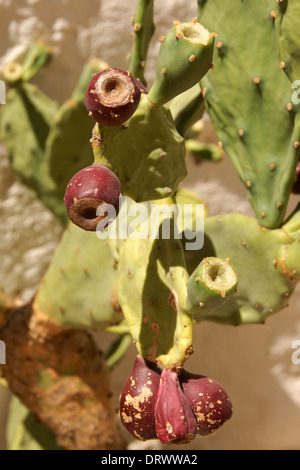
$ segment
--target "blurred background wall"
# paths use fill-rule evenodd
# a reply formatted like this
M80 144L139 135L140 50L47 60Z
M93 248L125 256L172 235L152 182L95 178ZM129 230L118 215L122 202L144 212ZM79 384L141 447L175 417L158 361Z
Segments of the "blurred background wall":
M191 371L211 376L222 384L231 396L234 407L234 417L221 430L207 438L198 438L184 448L191 449L300 449L299 429L300 419L300 365L293 365L291 360L293 340L300 339L300 294L298 289L287 309L272 317L262 326L231 327L205 323L195 328L194 354L185 367ZM101 57L113 67L126 68L126 58L131 46L131 18L134 12L135 0L88 0L0 0L0 70L5 64L18 57L32 40L39 38L54 47L55 54L51 64L34 80L43 91L61 103L68 98L76 83L85 61L90 57ZM61 235L61 230L49 212L33 197L27 189L16 181L9 167L4 148L0 144L0 283L8 292L25 300L30 299L48 265ZM238 210L249 215L254 215L247 201L245 191L228 159L216 164L208 162L197 166L188 155L187 160L189 173L183 185L196 191L206 202L210 215ZM192 20L196 15L196 1L178 0L156 1L155 12L156 32L151 45L146 75L149 83L153 80L155 60L159 46L158 38L171 28L173 19ZM124 381L130 373L135 352L133 346L113 372L113 379L116 402ZM5 426L10 393L0 385L0 449L5 449ZM213 129L208 120L202 140L218 142ZM125 433L131 449L158 446L154 440L143 445L134 441ZM290 202L289 211L295 206L297 199L293 196ZM108 339L105 335L100 338L102 345Z

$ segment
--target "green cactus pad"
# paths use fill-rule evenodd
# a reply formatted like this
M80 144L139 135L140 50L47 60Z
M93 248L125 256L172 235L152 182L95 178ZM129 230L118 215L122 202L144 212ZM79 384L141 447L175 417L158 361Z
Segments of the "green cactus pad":
M65 232L38 290L35 300L37 307L61 325L68 327L102 329L110 325L118 324L123 318L118 301L117 290L117 281L118 275L116 263L111 250L107 242L99 239L95 233L86 232L71 223Z
M181 241L174 238L174 217L165 215L162 220L170 224L171 232L170 239L157 238L135 239L128 238L124 243L120 251L119 266L119 301L137 349L142 356L152 361L156 361L163 367L179 369L192 352L192 316L183 311L186 298L186 284L188 280ZM158 230L162 228L160 224ZM144 222L148 225L148 221Z
M300 239L296 240L291 244L287 246L284 261L289 273L290 277L296 280L300 280Z
M224 156L223 149L218 146L214 144L201 142L195 139L187 139L185 143L187 151L191 153L195 161L199 163L204 160L209 160L214 162L218 162L223 160Z
M289 217L284 224L284 230L287 234L295 242L293 242L285 247L285 253L282 258L283 258L282 269L287 271L287 275L290 275L290 277L295 279L300 280L300 202L295 209Z
M280 52L281 60L282 61L281 66L284 71L292 82L300 80L300 37L299 33L300 29L300 4L298 0L284 0L277 2L277 6L275 20L275 24L278 40Z
M55 114L57 110L57 104L49 98L35 86L29 83L23 83L18 86L9 90L6 99L6 105L1 108L1 117L0 132L1 138L7 149L12 168L19 181L31 189L40 199L56 216L62 223L66 222L67 216L63 201L56 195L56 184L49 174L49 169L48 164L45 158L45 143Z
M213 27L217 34L214 58L214 70L209 71L201 82L208 112L213 122L218 136L244 185L256 215L261 225L270 228L278 228L283 221L294 180L295 170L298 161L300 134L299 118L295 116L295 110L291 102L292 91L290 81L280 68L280 59L274 23L274 0L253 0L249 1L223 0L200 2L198 19L209 28ZM246 24L248 33L244 32Z
M186 310L190 312L212 313L215 309L223 307L224 305L236 291L237 287L237 278L236 274L229 264L229 260L224 260L214 257L209 257L203 259L199 265L190 277L187 286L187 292L188 296Z
M95 162L106 164L120 179L122 186L122 193L138 202L159 199L170 196L176 192L178 185L186 176L185 155L185 146L182 138L177 131L169 109L165 107L155 108L151 106L146 95L142 94L139 106L134 114L123 126L111 127L102 127L96 124L93 132L92 143Z
M11 87L15 87L19 86L21 82L28 82L38 74L42 68L44 68L49 62L52 56L52 49L45 44L41 41L37 41L30 44L22 60L16 61L11 62L4 66L2 73L3 78L7 84Z
M32 79L48 64L52 57L52 49L45 44L41 41L36 41L30 45L26 54L24 60L22 64L23 68L22 79L25 81L29 81Z
M128 68L132 75L140 79L145 86L146 82L144 74L145 66L149 45L155 29L153 18L153 12L154 0L137 0L136 11L132 21L133 27L134 41L130 55Z
M149 92L149 101L156 106L161 106L183 92L197 84L208 71L212 65L215 34L210 32L201 24L195 21L182 23L176 20L174 26L161 40L161 44L156 64L156 75L155 80Z
M187 90L174 98L168 105L169 106L177 129L180 134L184 137L188 136L192 126L201 119L204 113L205 109L204 99L202 93L201 89L198 83Z
M46 157L49 163L49 170L52 177L56 183L58 196L63 200L64 195L67 185L74 174L83 168L93 163L93 154L88 137L91 133L93 125L87 113L85 106L80 102L70 99L63 104L56 115L54 124L51 129L46 142Z
M61 450L61 448L57 445L54 434L43 424L37 420L33 414L24 406L16 396L13 396L10 403L6 430L7 446L8 450L17 450L21 451L30 450Z
M297 283L297 278L288 268L286 264L286 252L293 248L300 234L300 227L299 220L294 224L297 214L289 221L289 227L293 227L293 238L285 229L285 224L282 228L271 230L261 226L256 219L239 213L234 213L205 218L205 236L203 248L197 252L184 252L189 272L192 273L203 258L213 256L224 259L229 258L230 264L238 276L238 292L227 301L223 307L210 313L204 312L197 315L198 320L205 320L236 325L247 323L264 323L269 316L286 308Z

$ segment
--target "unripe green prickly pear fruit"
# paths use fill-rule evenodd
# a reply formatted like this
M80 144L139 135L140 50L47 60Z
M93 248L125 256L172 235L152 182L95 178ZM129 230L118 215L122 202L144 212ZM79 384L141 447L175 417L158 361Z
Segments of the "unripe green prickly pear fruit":
M203 260L190 277L187 286L187 291L188 295L187 304L188 311L190 310L189 307L194 308L198 311L200 310L209 312L221 307L235 293L237 286L237 277L235 272L229 264L229 260L224 260L214 257L203 258Z
M196 21L182 23L175 21L174 27L169 31L165 37L161 38L161 45L157 60L155 81L149 92L149 101L156 106L161 106L193 86L199 82L212 66L215 33L211 33L202 25Z
M230 297L222 307L214 310L210 313L203 308L198 309L195 319L235 325L254 323L264 323L269 316L286 308L297 284L297 280L300 276L300 268L299 264L300 254L300 242L296 240L300 237L300 204L281 228L274 230L267 229L261 226L256 218L250 217L240 213L224 214L205 218L205 241L202 249L196 253L186 251L185 255L188 271L192 273L197 269L197 261L211 256L223 259L230 258L230 264L238 276L238 291Z

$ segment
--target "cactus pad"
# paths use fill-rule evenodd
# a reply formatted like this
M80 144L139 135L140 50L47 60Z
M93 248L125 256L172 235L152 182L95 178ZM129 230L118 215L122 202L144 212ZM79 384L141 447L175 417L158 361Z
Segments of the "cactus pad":
M208 71L212 65L215 34L210 32L201 24L195 21L182 23L176 20L174 26L161 40L161 45L157 59L156 66L156 75L155 80L149 92L149 101L156 106L161 106L185 91L197 84Z
M185 156L185 146L182 138L177 131L170 111L165 107L155 108L150 105L146 94L142 93L140 103L134 115L122 126L111 128L95 125L93 133L92 142L95 163L103 163L117 175L122 185L122 193L138 202L163 198L170 196L176 192L178 185L186 175Z
M230 264L238 275L238 292L227 301L223 307L210 313L204 312L198 315L198 320L204 320L237 325L247 323L264 323L269 316L286 308L299 278L299 274L292 261L290 261L290 269L286 261L286 254L291 250L291 260L298 264L297 259L292 257L296 250L299 258L299 244L298 239L300 232L297 211L289 223L289 227L293 227L293 232L288 233L285 225L275 230L270 230L260 226L256 219L237 213L228 214L205 218L205 237L204 246L197 254L186 252L186 260L189 272L193 272L201 260L206 257L213 256L230 259Z
M58 323L67 327L102 329L109 325L119 323L123 318L117 298L117 266L110 248L105 241L100 240L95 233L86 232L71 223L65 232L37 293L35 305Z
M280 68L280 59L274 23L274 0L262 1L258 0L242 1L229 0L225 2L218 0L199 3L198 20L204 23L209 28L213 27L217 34L214 67L203 79L201 83L208 111L224 148L245 186L248 196L259 222L265 227L276 228L280 226L284 218L294 180L294 176L299 154L300 126L291 102L292 92L290 82ZM246 23L251 33L242 33ZM237 33L233 32L232 23Z
M284 71L292 82L300 79L300 39L299 35L300 23L300 3L296 0L283 0L278 3L276 11L275 22L281 58L281 66Z
M179 369L192 352L192 317L183 310L186 297L186 286L188 275L186 270L181 241L175 238L172 229L174 225L174 214L163 218L164 222L170 223L171 233L170 239L156 238L141 239L143 238L132 239L128 238L123 244L120 250L119 267L119 301L138 352L146 359L156 362L164 367ZM156 228L161 231L162 224Z

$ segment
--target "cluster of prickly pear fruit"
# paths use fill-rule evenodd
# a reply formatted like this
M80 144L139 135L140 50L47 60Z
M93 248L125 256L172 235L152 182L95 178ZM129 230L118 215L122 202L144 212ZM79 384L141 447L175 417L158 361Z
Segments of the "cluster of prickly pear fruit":
M162 371L152 362L144 360L141 356L137 356L131 373L124 386L120 396L120 419L128 431L136 438L143 441L154 439L158 439L164 444L177 444L188 443L194 439L197 434L205 436L215 431L232 417L232 404L223 387L215 381L207 377L191 373L183 369L179 372L167 368Z

